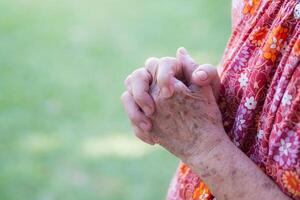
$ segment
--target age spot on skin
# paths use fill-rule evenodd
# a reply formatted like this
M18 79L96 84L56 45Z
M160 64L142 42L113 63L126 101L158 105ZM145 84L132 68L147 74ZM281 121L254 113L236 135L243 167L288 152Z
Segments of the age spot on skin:
M174 110L175 109L175 105L172 103L169 104L170 109Z
M184 110L183 112L184 116L187 116L188 115L188 111Z
M216 160L218 161L222 161L220 160L222 159L220 154L216 154L212 157Z
M204 173L201 177L204 179L210 177L212 175L208 172L206 173Z
M237 173L237 171L236 170L232 170L231 173L232 178L234 178Z
M238 194L237 196L238 198L242 198L245 197L245 193L241 192L243 193Z
M167 114L165 117L166 119L170 119L171 118L171 114Z
M193 127L194 129L198 129L200 127L195 123L193 123Z
M263 184L263 188L270 190L274 188L274 185L271 183L268 182Z
M210 170L211 175L212 174L216 174L217 172L217 170L213 168L213 169Z
M219 143L215 143L217 138L213 138L208 142L212 142L210 146L203 144L204 139L211 137L210 133L214 133L219 127L209 125L214 123L215 112L219 111L217 106L213 107L207 104L208 98L206 93L197 93L191 94L191 92L185 88L175 88L173 97L167 98L162 98L156 93L158 86L154 85L150 92L155 104L155 113L149 117L152 121L152 126L151 133L160 139L160 144L170 152L183 160L190 161L194 166L194 162L199 162L197 159L196 154L201 152L209 154L211 149ZM204 162L199 165L203 169L202 173L206 176L212 176L221 177L217 170L209 168ZM222 124L220 122L220 128L222 128ZM221 116L221 113L217 113L218 115ZM221 157L216 159L223 159Z
M224 200L229 200L226 194L224 194Z

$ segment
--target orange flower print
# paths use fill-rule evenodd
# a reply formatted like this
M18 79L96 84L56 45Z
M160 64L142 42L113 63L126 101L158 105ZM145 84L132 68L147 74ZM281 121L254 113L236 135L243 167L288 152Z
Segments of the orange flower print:
M295 56L300 56L300 39L298 39L294 45L293 50L292 51Z
M285 188L296 197L300 197L300 181L299 177L297 173L293 171L285 171L282 177L282 178L284 185Z
M182 163L179 168L179 175L180 177L184 177L188 174L190 170L188 166Z
M282 26L277 26L279 27L274 28L271 33L266 44L263 49L263 54L264 58L271 60L274 62L276 59L278 54L283 47L284 47L285 41L287 39L288 35L288 28L286 28Z
M212 195L209 191L208 187L202 182L200 182L200 184L195 188L193 196L193 200L206 200L211 199Z
M262 44L264 40L267 33L268 33L268 29L265 27L259 27L255 29L253 34L250 36L250 40L252 44L258 47L260 47Z
M244 0L245 4L243 11L244 14L249 14L247 13L254 14L258 7L260 6L261 0Z

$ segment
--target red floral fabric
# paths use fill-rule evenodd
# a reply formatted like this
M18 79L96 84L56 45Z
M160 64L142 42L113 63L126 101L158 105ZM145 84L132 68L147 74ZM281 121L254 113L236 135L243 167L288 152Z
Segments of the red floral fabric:
M232 34L225 51L222 62L221 87L219 104L223 117L224 127L232 141L269 176L277 183L284 193L296 200L300 200L300 62L300 27L299 19L294 18L294 8L299 2L295 0L233 0L232 20ZM205 183L183 163L181 163L174 177L169 189L168 200L209 200L214 198Z

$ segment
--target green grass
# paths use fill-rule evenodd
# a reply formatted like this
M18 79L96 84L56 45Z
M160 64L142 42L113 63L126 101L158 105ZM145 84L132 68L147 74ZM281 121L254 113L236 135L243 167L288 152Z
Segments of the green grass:
M125 114L120 103L119 97L123 90L123 79L134 69L143 65L144 60L150 56L173 56L178 47L184 46L201 62L217 63L220 58L230 31L230 2L221 0L162 1L152 1L130 0L126 1L108 0L0 0L0 188L0 200L7 200L81 200L92 199L115 200L143 200L164 199L170 179L174 173L178 160L159 147L152 148L143 144L133 137Z

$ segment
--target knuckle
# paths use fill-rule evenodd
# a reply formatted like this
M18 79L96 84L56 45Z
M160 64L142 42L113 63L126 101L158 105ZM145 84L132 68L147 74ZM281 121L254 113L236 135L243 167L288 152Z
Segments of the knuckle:
M128 99L129 94L126 90L125 92L123 92L120 98L123 103Z
M151 67L157 65L159 61L159 59L155 57L152 57L148 58L145 62L145 66L147 67Z
M129 84L132 77L131 75L128 75L124 81L124 85L127 86Z
M137 70L133 72L133 77L132 77L133 79L142 80L150 80L152 76L151 75L145 68L141 68L137 69Z
M215 66L211 64L205 64L198 66L204 69L211 70L212 71L217 70Z
M147 138L148 138L146 133L141 130L140 128L136 127L134 129L135 136L142 140L142 141L147 142Z
M144 92L140 93L135 94L134 98L137 103L141 106L144 104L145 104L146 99L146 95L148 95Z
M210 77L218 76L218 72L216 67L214 65L208 64L203 64L205 65L201 65L199 66L197 71L200 70L202 70L209 74Z
M138 137L142 135L142 131L134 124L132 125L133 127L133 129L136 136Z
M137 110L136 112L132 112L128 113L129 118L132 123L136 125L141 121L141 117L138 113Z
M171 64L177 61L177 59L173 57L164 57L160 59L159 62L163 64Z
M143 133L138 129L136 129L138 128L134 129L134 133L136 137L143 141L145 140L144 137Z
M137 77L144 76L147 74L146 70L144 68L140 68L138 69L133 72L133 76Z
M203 66L205 66L209 68L215 68L215 66L211 64L203 64Z
M192 63L191 61L190 65L193 67L191 68L198 69L199 68L199 64L197 64L197 63L193 61Z

